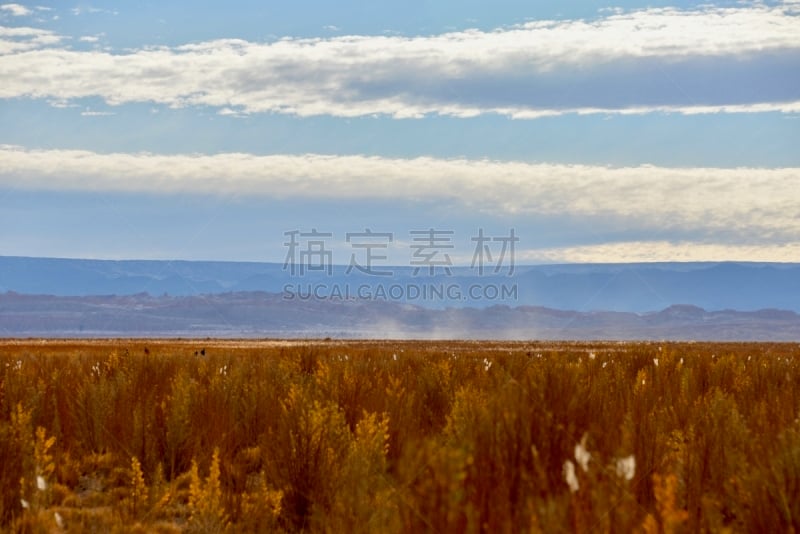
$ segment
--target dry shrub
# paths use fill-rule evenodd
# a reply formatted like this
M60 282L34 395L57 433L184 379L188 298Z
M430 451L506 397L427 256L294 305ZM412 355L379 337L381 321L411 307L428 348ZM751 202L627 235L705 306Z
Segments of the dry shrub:
M145 340L141 341L0 342L0 529L19 532L84 531L133 532L313 531L338 532L570 532L800 531L800 387L800 348L797 344L369 342L319 342L297 345Z

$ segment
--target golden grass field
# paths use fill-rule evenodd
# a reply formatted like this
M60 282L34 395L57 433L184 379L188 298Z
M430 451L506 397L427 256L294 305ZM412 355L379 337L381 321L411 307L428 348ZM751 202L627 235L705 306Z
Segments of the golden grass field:
M16 532L660 532L797 532L800 524L800 344L408 342L369 341L0 340L0 530Z

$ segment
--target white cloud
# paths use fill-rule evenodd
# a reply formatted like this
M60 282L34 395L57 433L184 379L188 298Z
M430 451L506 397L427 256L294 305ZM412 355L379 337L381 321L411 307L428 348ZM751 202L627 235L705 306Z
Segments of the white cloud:
M34 12L22 5L14 3L8 3L0 5L0 10L7 12L14 16L26 16L30 15Z
M109 10L90 6L88 7L76 7L71 9L72 15L79 16L86 13L93 14L99 14L118 15L118 11Z
M491 112L522 119L570 113L720 113L800 110L800 17L791 15L790 6L755 6L739 8L703 8L690 11L662 8L631 12L614 11L597 20L536 21L494 31L471 30L411 38L396 36L346 36L323 39L284 39L264 44L234 39L218 40L173 47L151 47L118 54L95 50L0 48L0 78L7 81L0 89L0 98L29 97L61 100L97 96L109 103L148 102L174 106L208 106L250 113L271 112L307 115L355 116L385 114L400 118L437 114L467 117Z
M789 262L796 262L800 256L800 242L775 244L752 244L748 245L686 241L674 242L673 241L633 241L571 247L563 247L517 251L516 260L520 263L617 263L728 261Z
M0 26L0 64L2 61L2 57L7 54L12 54L57 44L63 39L60 36L48 30L26 27L8 27Z
M8 145L0 147L0 187L40 190L69 190L257 196L276 198L350 200L373 199L405 201L433 201L453 204L463 211L524 220L529 217L569 220L593 227L609 229L633 229L653 235L691 235L701 240L707 237L741 243L793 243L800 234L800 168L767 169L759 168L713 168L615 167L433 158L393 159L367 156L287 155L262 156L240 153L164 155L150 154L104 154L75 150L33 150Z
M51 107L56 108L71 108L78 107L78 104L72 103L68 101L64 100L51 100L47 102Z
M99 37L94 35L90 36L86 35L88 36L81 36L79 39L80 42L95 43L99 41Z
M225 107L218 110L218 115L235 117L239 118L243 118L248 115L242 111L229 108Z

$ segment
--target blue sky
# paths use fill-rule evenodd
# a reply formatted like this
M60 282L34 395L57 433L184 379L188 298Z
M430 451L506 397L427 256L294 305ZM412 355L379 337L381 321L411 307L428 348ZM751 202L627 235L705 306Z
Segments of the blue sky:
M391 262L408 264L411 231L432 228L454 231L453 260L468 264L478 228L498 237L516 229L518 262L734 261L800 261L800 2L724 2L702 5L686 2L434 2L192 2L25 2L0 5L0 254L61 257L284 261L286 230L332 232L329 244L338 263L346 263L352 251L344 234L365 230L394 233Z

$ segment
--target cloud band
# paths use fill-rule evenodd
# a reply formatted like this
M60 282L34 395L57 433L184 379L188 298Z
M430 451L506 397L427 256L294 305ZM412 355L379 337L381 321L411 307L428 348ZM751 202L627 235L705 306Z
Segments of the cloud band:
M255 43L236 39L209 41L175 47L153 47L118 53L98 49L82 50L51 46L62 42L61 36L31 28L0 28L0 98L31 97L58 101L98 96L113 106L133 102L152 102L174 107L210 106L225 114L267 113L346 116L382 114L400 118L435 114L468 117L492 112L522 119L573 113L690 113L800 111L800 19L791 3L779 7L703 8L688 11L666 8L608 14L596 20L539 21L493 31L470 30L423 37L354 36L308 39L284 39L269 43Z

